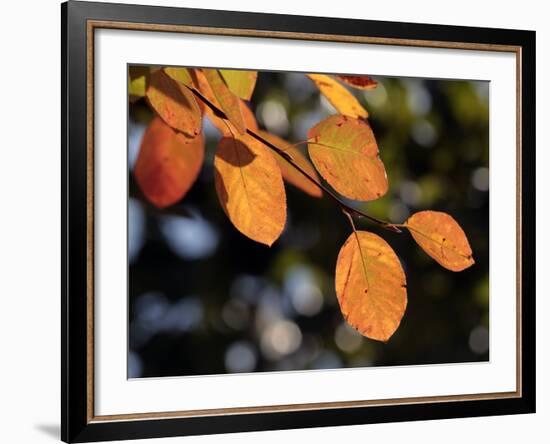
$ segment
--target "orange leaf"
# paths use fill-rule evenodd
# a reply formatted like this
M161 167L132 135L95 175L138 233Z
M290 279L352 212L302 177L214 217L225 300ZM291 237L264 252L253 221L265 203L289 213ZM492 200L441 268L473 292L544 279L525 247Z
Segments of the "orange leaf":
M238 132L231 123L219 117L213 112L209 106L205 105L205 112L211 122L224 136L231 137L238 136ZM217 107L221 109L221 105L216 98L207 80L202 71L196 70L194 72L199 91L207 100ZM246 127L254 131L258 131L258 125L253 113L249 106L242 100L239 100L239 104L244 122Z
M152 107L163 120L171 127L181 132L187 137L192 138L198 135L201 131L201 111L192 93L184 87L180 87L178 83L172 79L161 70L159 70L151 74L146 94L149 102Z
M314 197L322 197L322 190L308 179L285 159L277 154L273 154L281 170L283 178L288 182L308 194ZM308 173L319 182L320 180L318 174L304 154L296 147L287 142L281 138L265 131L259 131L259 134L265 139L290 155L295 163Z
M246 128L247 128L255 132L259 132L259 128L255 117L254 114L248 105L242 100L241 99L240 104L241 111L245 124Z
M240 134L242 134L246 131L246 127L240 105L240 99L234 94L230 90L218 70L212 69L203 69L202 71L208 82L213 94L224 113Z
M151 203L160 208L166 207L181 200L191 187L198 176L204 159L204 139L201 134L191 140L186 138L181 134L175 131L158 117L154 117L144 134L134 172L137 183L146 197Z
M314 82L321 92L340 114L350 116L356 118L364 118L368 117L368 113L362 106L353 94L338 82L330 76L319 74L307 74L308 77Z
M367 201L376 199L387 193L388 183L384 166L378 155L378 147L373 133L368 123L361 119L356 119L342 115L333 115L320 122L308 132L308 149L311 160L321 175L337 192L350 199Z
M429 211L423 211L414 214L408 219L404 225L410 232L416 242L423 250L443 267L456 272L461 271L473 265L475 262L472 255L472 251L467 238L464 232L458 223L449 215L443 212Z
M280 235L285 226L286 216L286 197L280 170L272 155L264 145L247 136L241 140L229 137L224 137L220 140L214 160L215 172L215 185L219 200L223 209L235 227L246 236L255 241L271 246Z
M380 237L372 233L364 231L357 231L350 235L339 252L336 268L335 280L336 292L341 311L346 321L363 335L373 339L385 342L391 337L398 327L404 314L407 304L406 278L400 262L392 248Z
M377 87L378 82L368 76L344 75L337 75L336 77L345 83L355 88L363 90L371 90Z
M257 71L235 70L220 69L219 71L225 82L232 92L239 97L245 100L250 100L257 80Z

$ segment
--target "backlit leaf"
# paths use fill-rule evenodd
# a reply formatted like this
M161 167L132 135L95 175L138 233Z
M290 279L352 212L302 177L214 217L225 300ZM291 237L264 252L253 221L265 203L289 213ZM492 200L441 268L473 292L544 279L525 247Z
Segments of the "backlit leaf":
M221 110L221 106L218 102L203 72L199 69L195 69L193 72L193 77L199 91L209 102ZM227 124L224 123L224 120L217 116L208 105L203 103L202 109L211 122L220 132L228 131ZM202 101L198 98L197 102L202 103Z
M254 114L248 105L242 100L241 99L240 104L241 111L245 124L246 128L247 128L253 131L258 132L259 130L258 124L254 115Z
M240 135L237 129L229 122L221 118L214 113L210 107L206 105L205 108L205 112L212 124L224 135L229 137ZM221 105L216 98L204 74L201 70L196 70L194 73L198 89L207 100L217 107L221 109ZM239 100L239 104L244 123L246 127L254 131L258 131L258 125L253 113L249 106L242 100Z
M145 96L147 84L147 81L150 71L149 67L143 66L130 66L128 72L128 90L130 102L134 102L140 98Z
M226 120L220 118L212 114L211 119L213 124L223 135L228 137L245 138L249 137L246 133L240 134L232 123ZM256 132L260 131L258 125L254 115L248 105L241 99L239 104L245 125L246 128Z
M320 122L308 132L308 149L311 160L321 175L337 192L350 199L367 201L376 199L387 193L388 183L384 166L378 155L378 147L373 133L368 123L361 119L356 119L342 115L333 115Z
M243 234L253 240L271 246L280 235L285 226L286 216L286 197L280 170L273 156L265 146L248 137L244 141L229 137L223 137L219 143L214 161L215 171L215 184L218 197L222 207L234 226Z
M322 190L308 179L285 159L277 154L273 154L281 170L283 178L288 182L301 190L314 197L322 197ZM304 154L296 147L287 142L281 138L265 131L258 132L262 137L290 155L295 163L307 172L311 176L318 181L320 180L316 171Z
M250 100L257 80L257 71L229 70L220 69L219 71L230 90L239 97L245 100Z
M333 78L327 75L317 74L307 74L308 77L314 82L321 92L340 114L346 115L356 118L364 118L368 117L368 113L362 106L352 93Z
M461 271L469 267L475 263L472 255L472 251L465 233L455 219L446 213L433 211L423 211L414 214L406 221L405 226L410 232L417 244L430 256L442 266L452 271Z
M406 278L400 262L392 248L380 237L372 233L364 231L357 231L350 235L339 252L336 268L335 280L336 292L342 314L348 323L363 335L375 340L386 341L391 337L398 327L404 314L407 304Z
M338 75L337 78L347 84L355 88L363 90L371 90L377 87L378 82L368 76L346 75Z
M201 133L193 139L187 139L182 134L175 131L158 117L155 117L148 126L143 138L134 171L136 180L143 193L150 202L161 209L177 202L183 198L195 181L200 171L204 158L204 139Z
M235 94L231 92L218 70L214 69L203 69L202 71L208 82L213 94L224 113L240 134L244 134L246 127L241 111L240 100Z
M175 67L167 67L163 70L169 77L178 82L190 87L194 86L193 78L192 78L190 70L185 68Z
M147 98L150 104L160 117L171 127L181 132L187 137L192 138L198 135L201 130L201 111L192 93L185 87L180 85L161 70L159 70L151 74L147 91Z

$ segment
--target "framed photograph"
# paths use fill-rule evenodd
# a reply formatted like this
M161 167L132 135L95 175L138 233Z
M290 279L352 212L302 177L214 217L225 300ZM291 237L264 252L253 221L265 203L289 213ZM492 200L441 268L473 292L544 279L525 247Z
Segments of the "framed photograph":
M525 413L535 412L535 32L524 31L69 1L62 5L62 440L82 442Z

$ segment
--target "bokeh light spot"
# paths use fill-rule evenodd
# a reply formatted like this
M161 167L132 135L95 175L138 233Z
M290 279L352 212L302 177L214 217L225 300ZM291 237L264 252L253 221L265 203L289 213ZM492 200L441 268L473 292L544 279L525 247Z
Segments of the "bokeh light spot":
M307 267L301 266L294 266L289 269L285 275L284 282L284 289L290 298L292 306L297 313L306 316L313 316L319 313L323 306L323 296L321 290L317 284L314 274Z
M261 339L261 345L262 351L267 358L272 359L276 359L282 356L292 353L298 349L301 343L302 337L300 329L294 322L285 320L279 320L270 324L263 333Z
M199 259L211 256L215 251L219 242L219 234L209 221L205 219L196 212L192 211L192 217L184 217L172 215L164 215L159 217L159 224L161 231L165 238L170 249L181 258L186 259Z
M486 353L489 349L489 332L487 328L483 326L477 326L471 331L469 339L469 344L470 348L474 353L478 354L482 354Z
M480 191L489 191L489 168L481 167L474 170L471 177L471 182L474 187L475 188Z
M226 351L224 360L227 371L233 373L250 372L254 370L257 360L257 354L253 346L247 341L239 341L230 345Z

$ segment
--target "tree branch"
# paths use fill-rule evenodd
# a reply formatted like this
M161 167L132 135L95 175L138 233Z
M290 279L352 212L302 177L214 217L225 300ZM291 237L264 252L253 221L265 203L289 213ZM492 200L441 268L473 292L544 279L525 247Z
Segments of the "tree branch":
M378 219L360 210L353 208L344 202L331 190L323 184L318 181L299 165L295 163L291 155L264 138L252 130L247 127L246 133L269 148L289 163L310 181L317 186L341 207L342 211L349 217L354 216L367 219L390 231L398 233L403 232L397 226L389 222ZM209 100L199 91L195 87L185 86L198 98L209 107L216 116L225 121L229 120L224 112Z

